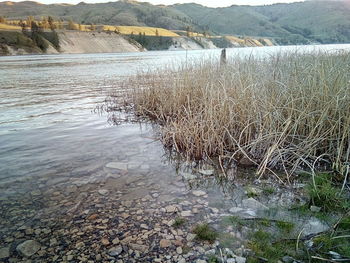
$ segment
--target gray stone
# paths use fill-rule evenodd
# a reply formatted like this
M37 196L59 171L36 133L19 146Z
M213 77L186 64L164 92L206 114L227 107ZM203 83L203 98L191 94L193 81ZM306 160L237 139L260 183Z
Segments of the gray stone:
M243 219L245 219L257 217L257 215L255 211L251 209L245 209L237 207L234 207L230 209L229 212L238 216Z
M190 217L192 214L192 212L190 211L182 211L181 214L182 217Z
M173 205L168 205L170 206L165 207L166 212L169 213L173 213L177 211L178 210L177 206Z
M196 235L191 233L187 234L187 238L186 236L187 241L193 241L196 237Z
M176 251L178 254L182 254L183 252L182 248L181 247L177 247L176 250Z
M206 195L206 192L199 190L194 190L196 191L192 191L192 194L198 197Z
M193 180L197 178L197 176L193 174L189 173L183 173L181 174L185 180Z
M234 252L230 249L229 248L225 248L224 250L225 254L229 257L235 257L235 256Z
M208 261L199 259L195 261L197 262L195 263L208 263L206 262Z
M137 251L144 252L144 253L148 251L149 247L145 245L142 245L134 243L130 243L129 245L132 249Z
M268 207L267 207L258 201L253 198L247 198L249 199L244 199L242 202L242 206L245 208L247 208L255 210L268 210Z
M32 240L28 240L20 244L16 247L16 249L22 256L29 257L33 255L40 249L41 245L36 241Z
M284 256L282 259L283 262L286 263L290 263L294 262L294 258L293 258L289 256Z
M104 196L108 195L109 191L105 189L102 189L98 190L98 192L99 194Z
M41 191L39 190L35 190L31 192L31 195L34 196L40 196L41 195Z
M198 172L201 174L208 176L213 175L214 174L214 170L213 169L203 170L205 169L200 169Z
M108 254L111 256L117 256L122 253L123 249L122 246L118 246L116 247L112 247L112 248L108 250Z
M246 262L246 258L237 256L235 259L236 261L236 263L245 263Z
M204 253L207 255L215 255L216 254L216 250L215 249L212 249L207 251Z
M121 243L120 242L119 238L116 238L112 240L112 244L116 245L117 244Z
M245 209L238 207L234 207L230 209L229 208L229 212L234 214L239 213L245 210Z
M321 211L321 207L315 206L311 206L310 209L311 212L316 212L317 213Z
M323 223L319 220L315 218L311 218L307 223L303 225L304 231L302 232L302 236L306 236L312 234L317 234L328 230L329 228L329 226Z
M10 248L8 247L2 247L4 248L0 248L0 259L4 259L9 257L10 255Z
M236 263L236 262L235 258L228 258L226 261L226 263Z
M114 169L123 170L127 171L128 169L128 163L118 162L109 162L111 163L107 163L106 166L108 168Z
M329 251L329 253L332 257L334 259L340 259L343 257L338 253L333 251Z

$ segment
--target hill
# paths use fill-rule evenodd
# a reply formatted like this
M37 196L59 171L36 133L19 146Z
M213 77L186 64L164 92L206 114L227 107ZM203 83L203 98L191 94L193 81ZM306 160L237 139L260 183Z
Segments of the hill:
M57 19L72 20L82 24L101 24L145 27L146 26L176 30L188 30L215 35L229 35L248 36L258 38L271 38L280 44L332 43L350 43L350 4L349 0L337 1L308 1L296 3L261 6L232 6L224 8L211 8L195 4L178 4L170 6L158 5L133 1L125 0L116 2L93 4L80 3L76 5L62 4L43 5L39 3L28 1L16 3L12 2L0 2L0 16L5 16L11 19L22 19L28 16L34 16L38 18L49 15Z

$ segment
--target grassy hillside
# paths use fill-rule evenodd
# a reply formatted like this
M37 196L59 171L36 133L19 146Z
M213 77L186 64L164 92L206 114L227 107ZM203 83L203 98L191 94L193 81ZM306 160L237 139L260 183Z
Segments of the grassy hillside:
M129 26L144 26L159 27L169 29L186 29L187 26L193 26L193 23L189 17L179 11L162 6L156 6L146 3L141 3L130 1L122 1L106 3L92 4L81 3L77 5L58 4L48 5L39 4L35 2L26 1L17 3L13 2L0 2L0 16L7 16L13 18L24 18L31 15L37 17L46 16L50 15L54 17L66 20L72 19L78 23L87 24L91 23L96 24L122 25Z
M256 11L264 15L272 22L278 24L283 28L292 33L301 35L306 38L314 40L322 43L343 42L350 42L350 1L317 1L307 1L309 2L295 3L293 5L283 4L278 4L270 6L258 7L255 8Z
M279 4L255 7L249 6L233 6L225 8L210 8L195 4L189 4L175 5L171 7L184 13L195 21L209 30L225 34L244 35L259 37L271 37L283 44L318 42L323 43L346 43L350 42L350 5L349 1L309 1L300 3L284 4Z
M66 21L71 19L80 24L89 24L127 26L164 28L170 30L195 31L201 33L210 33L214 35L233 35L263 38L272 38L279 44L303 44L316 42L323 43L350 43L350 4L348 0L340 1L309 1L296 3L254 7L250 6L233 6L225 8L210 8L195 4L181 4L170 6L153 5L146 3L125 0L116 2L93 4L81 3L77 5L62 4L46 5L28 1L16 3L12 2L0 2L0 16L5 16L12 19L24 19L28 16L34 16L38 18L49 15Z

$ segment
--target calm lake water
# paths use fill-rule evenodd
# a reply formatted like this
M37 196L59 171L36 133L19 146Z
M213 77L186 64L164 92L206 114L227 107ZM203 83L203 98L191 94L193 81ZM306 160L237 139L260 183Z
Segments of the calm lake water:
M94 193L102 187L119 192L116 198L120 200L132 200L145 197L150 194L156 204L180 198L191 199L186 196L195 185L183 181L167 158L151 127L136 124L110 125L107 121L108 115L94 113L95 107L103 102L108 93L115 90L123 79L142 70L160 68L181 63L185 61L190 62L206 58L218 58L221 50L203 50L199 51L154 52L121 54L41 55L0 57L0 198L2 213L0 217L0 233L5 241L0 241L0 247L14 242L13 234L24 224L34 228L33 223L28 223L52 202L59 200L79 200L80 193ZM266 56L272 53L290 51L308 51L350 49L350 45L330 45L326 46L248 48L228 49L228 57L255 54L259 56ZM227 209L238 201L228 194L225 189L205 183L197 187L207 188L208 202L214 207ZM75 205L74 201L67 201L55 206L57 210L50 210L50 213L65 213ZM71 193L70 197L54 198L61 195L56 193ZM127 180L122 177L128 172ZM39 199L47 201L40 204Z
M106 94L118 86L118 81L141 70L159 68L163 66L175 65L185 61L194 61L206 58L218 58L221 50L202 50L200 51L154 52L122 54L98 54L30 56L0 57L0 183L4 181L15 180L20 177L39 176L43 173L54 172L58 169L80 167L102 160L108 161L118 149L119 139L123 142L130 140L130 136L141 133L140 129L134 125L123 125L123 127L111 127L106 120L106 116L100 116L91 112L97 105L103 102ZM297 50L306 51L350 49L350 45L329 45L325 46L287 47L276 47L229 49L228 57L254 54L260 56L265 56L272 53ZM124 132L126 137L121 136Z

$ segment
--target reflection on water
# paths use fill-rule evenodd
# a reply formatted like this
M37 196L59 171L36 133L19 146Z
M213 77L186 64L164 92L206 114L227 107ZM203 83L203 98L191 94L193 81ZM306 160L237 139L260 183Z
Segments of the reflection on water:
M188 235L179 231L175 234L169 230L170 222L176 216L188 217L191 222L202 220L215 222L233 206L239 206L246 197L243 187L223 185L212 179L196 176L190 179L177 174L176 170L167 160L160 142L154 139L154 130L146 125L130 124L111 126L107 123L107 116L93 113L94 108L104 100L109 91L116 88L122 79L140 70L149 69L180 63L185 60L193 61L207 57L219 57L220 50L177 52L152 52L132 54L103 54L0 57L0 89L1 93L0 116L0 260L19 261L23 258L33 258L39 262L64 261L91 261L111 260L115 257L109 251L113 245L112 240L129 240L122 246L121 258L139 258L134 263L157 258L161 253L157 245L160 239L169 239L175 247L192 241ZM229 56L255 53L263 55L280 51L275 48L246 48L227 51ZM31 255L26 255L18 245L27 239L40 243L39 248ZM273 202L277 204L295 198L290 192L279 192ZM198 251L185 259L192 260L201 257L202 251ZM131 256L125 244L139 252ZM205 188L205 192L194 192L190 189ZM168 262L178 262L182 256L177 256ZM340 47L329 46L322 48L333 49ZM103 236L109 240L101 243ZM135 243L144 246L135 248ZM140 226L143 221L147 226Z

